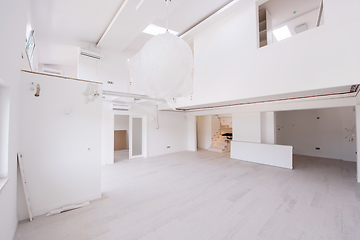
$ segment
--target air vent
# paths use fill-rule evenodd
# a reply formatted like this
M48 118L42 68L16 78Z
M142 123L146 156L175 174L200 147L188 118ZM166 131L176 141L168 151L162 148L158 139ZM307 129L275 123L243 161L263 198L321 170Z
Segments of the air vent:
M131 107L130 105L123 105L117 104L113 104L113 110L124 111L128 111L132 108Z
M99 59L97 60L101 59L101 57L100 53L92 51L85 49L81 49L80 54L80 55L96 59Z
M62 75L63 73L63 71L61 70L49 68L43 68L43 72L45 73L57 75Z

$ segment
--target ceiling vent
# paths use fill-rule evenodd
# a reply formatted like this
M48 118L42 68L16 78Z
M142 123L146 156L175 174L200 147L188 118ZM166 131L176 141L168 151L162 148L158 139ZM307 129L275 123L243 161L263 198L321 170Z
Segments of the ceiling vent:
M124 111L128 111L132 108L131 107L130 105L123 105L117 104L113 104L113 110Z
M63 73L63 71L61 70L49 68L43 68L43 72L49 74L58 75L62 75Z
M97 60L101 59L101 57L100 53L92 51L85 49L81 49L80 51L80 55L96 59L99 59Z
M294 29L297 34L305 31L308 30L308 27L306 23L305 23L303 24L302 24L294 28Z

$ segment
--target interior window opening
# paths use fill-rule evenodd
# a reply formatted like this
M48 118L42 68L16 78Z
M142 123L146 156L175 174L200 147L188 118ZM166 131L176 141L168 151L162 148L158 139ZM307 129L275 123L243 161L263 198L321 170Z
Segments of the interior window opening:
M259 8L258 22L259 26L259 46L260 48L268 45L272 43L278 42L306 31L320 26L324 24L323 0L297 0L293 1L285 0L270 0L258 6Z

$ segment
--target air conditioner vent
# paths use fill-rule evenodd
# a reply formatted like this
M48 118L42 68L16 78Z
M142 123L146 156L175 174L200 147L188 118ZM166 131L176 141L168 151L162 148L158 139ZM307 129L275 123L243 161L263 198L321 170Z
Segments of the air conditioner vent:
M129 111L131 108L131 106L129 105L113 104L113 110L125 111Z
M99 59L97 60L101 59L101 57L100 53L92 51L85 49L81 49L80 54L80 55L96 59Z
M49 68L43 68L42 72L43 71L45 73L56 75L62 75L63 73L63 71L61 70Z

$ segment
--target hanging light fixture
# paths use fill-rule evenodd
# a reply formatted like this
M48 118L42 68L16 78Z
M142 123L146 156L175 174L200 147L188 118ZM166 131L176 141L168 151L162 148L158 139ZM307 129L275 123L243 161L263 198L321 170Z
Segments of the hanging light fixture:
M193 81L192 77L193 61L193 57L192 52L189 46L185 41L169 32L168 25L168 19L166 19L167 25L167 30L164 34L160 34L150 39L136 55L130 59L128 63L130 75L133 81L142 91L142 93L157 99L165 99L172 108L174 103L173 98L182 97L186 97L192 94L193 90ZM167 12L170 0L165 0L167 7Z

